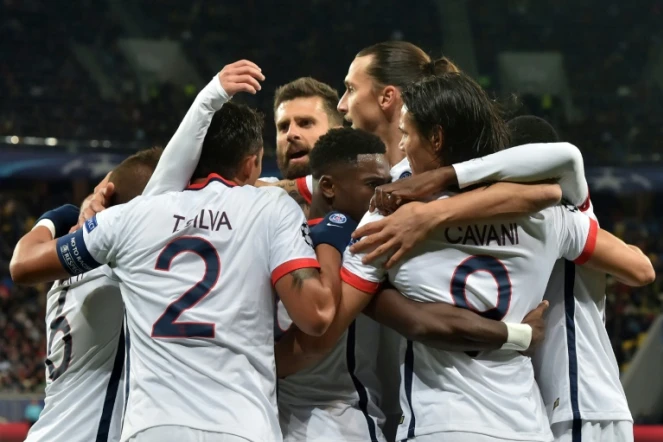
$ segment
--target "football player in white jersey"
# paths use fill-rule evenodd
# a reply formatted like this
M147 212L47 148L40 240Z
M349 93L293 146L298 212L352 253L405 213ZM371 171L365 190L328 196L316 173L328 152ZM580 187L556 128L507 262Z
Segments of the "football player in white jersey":
M380 427L385 418L380 409L381 393L376 375L378 353L379 325L360 314L331 351L320 363L279 381L279 405L281 424L285 441L350 441L385 440ZM330 234L338 234L362 217L377 184L391 181L388 165L384 156L384 144L376 137L361 130L333 129L320 138L310 156L313 175L320 184L314 193L309 224L316 223L314 242L318 243L317 230L326 228ZM423 303L410 302L398 295L405 303L400 301L393 317L401 323L417 324L417 330L426 332L422 338L431 341L448 341L455 336L448 335L451 328L442 328L462 315L465 321L455 321L460 325L454 330L460 348L475 349L477 345L475 340L494 339L486 348L498 348L506 341L505 324L483 318L471 312L450 307L442 313L438 308L435 316L422 309ZM278 333L284 333L289 327L287 315L280 315ZM381 299L382 304L393 304L393 298ZM349 241L349 237L341 245L339 257ZM466 338L465 347L458 338ZM449 310L459 310L451 316ZM320 224L324 214L331 212L326 217Z
M574 210L557 207L540 212L539 216L517 219L513 232L509 234L509 223L459 226L435 231L429 238L409 252L406 260L387 271L382 260L372 265L363 264L360 256L346 252L344 280L368 294L386 275L404 295L423 301L441 301L479 310L494 318L520 316L522 306L541 299L547 279L558 255L587 262L595 247L595 256L588 262L603 270L609 270L626 280L634 278L643 268L643 260L612 236L597 229L596 223ZM552 440L529 361L515 353L512 358L500 358L494 353L484 353L473 359L461 354L438 352L410 342L404 350L402 402L406 417L399 431L398 439L415 438L419 440ZM475 96L485 95L476 84L461 74L446 74L414 86L404 94L408 109L402 120L403 144L415 174L443 165L464 160L498 142L502 132L488 129L502 124L495 113L479 114L485 123L464 121L462 106L469 104L467 91L474 91ZM454 270L431 272L431 268L448 258L460 262ZM490 107L487 98L468 107L482 110ZM445 93L455 96L454 107L444 103ZM497 303L487 293L496 286L498 290ZM379 214L367 214L364 223L381 218ZM453 120L448 120L448 108L455 109ZM477 272L488 272L487 280Z
M47 295L47 344L45 406L38 421L31 427L26 442L56 441L119 441L124 403L124 382L125 340L123 329L124 308L118 282L108 267L102 267L92 272L57 281ZM151 149L132 155L117 166L100 185L105 185L109 180L116 187L112 199L118 203L128 202L143 190L156 166L162 149ZM55 232L55 225L46 216L37 222L34 228L45 227L60 235L66 234L69 229L65 224L63 232ZM78 208L71 206L71 220L78 212Z
M561 260L554 267L544 297L551 305L546 325L547 337L542 347L535 352L533 359L537 381L543 397L556 441L592 440L611 441L633 441L632 419L620 380L618 368L603 321L605 309L605 274ZM497 180L528 181L555 178L560 182L565 198L579 207L582 212L595 219L584 174L582 158L578 149L567 143L559 143L556 131L544 120L526 115L509 122L513 144L550 143L555 144L534 144L513 148L481 159L426 173L395 185L384 186L378 193L382 202L388 202L387 194L393 194L392 201L402 202L419 198L430 192L440 191L450 184L463 187L477 183ZM436 202L419 206L421 210L413 210L414 205L406 206L389 219L389 224L367 226L357 231L357 235L372 235L356 249L365 249L374 243L386 242L388 248L400 247L398 254L406 253L412 245L433 230L439 216L449 210ZM631 283L638 285L646 283L651 275L644 271ZM401 231L406 224L411 231L397 239L392 233ZM647 266L645 257L641 257L645 271ZM370 260L379 255L371 253Z
M188 191L138 198L126 205L113 207L86 221L84 228L54 241L38 228L18 243L10 268L17 283L54 279L68 273L78 274L110 261L121 284L131 342L129 353L131 378L122 440L239 440L262 441L281 440L276 408L273 348L273 285L299 328L310 334L324 333L335 313L336 299L313 252L302 212L281 188L256 189L242 184L252 184L260 174L262 120L250 109L228 103L213 115L203 146L201 156ZM258 76L256 67L247 64L247 75Z

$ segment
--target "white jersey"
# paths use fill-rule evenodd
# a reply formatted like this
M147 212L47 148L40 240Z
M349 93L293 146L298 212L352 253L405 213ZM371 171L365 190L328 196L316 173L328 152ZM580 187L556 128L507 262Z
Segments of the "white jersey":
M71 266L110 262L118 278L127 312L129 387L122 441L145 429L165 425L178 425L206 431L231 434L256 442L281 440L275 396L276 381L273 340L273 285L279 278L299 268L319 267L308 234L308 227L299 206L281 188L236 186L217 175L210 175L205 183L191 186L185 191L135 199L127 204L110 208L88 221L59 252L63 261Z
M596 223L573 208L558 206L515 221L439 229L409 254L410 258L387 271L379 264L363 265L361 254L354 255L346 250L342 272L343 281L365 292L375 292L386 277L405 296L423 302L445 302L474 310L491 319L519 322L541 301L553 265L559 257L584 259L593 250L597 231ZM552 437L530 359L514 351L489 351L476 355L438 350L416 342L406 341L401 350L401 405L404 415L397 434L399 441L421 435L448 432L477 433L510 440L549 441ZM383 218L377 213L368 213L359 226Z
M533 360L537 381L541 391L551 424L572 420L616 421L623 420L632 422L632 418L620 379L618 365L605 326L605 274L580 266L568 261L559 260L553 269L544 298L550 302L546 323L546 338L537 350ZM592 211L588 209L587 215L596 219Z
M545 295L550 304L547 314L546 338L533 359L536 375L551 423L575 420L632 420L621 382L615 357L604 325L605 305L605 275L562 260L555 265ZM538 181L553 178L558 180L565 198L595 220L585 176L582 156L576 147L568 143L549 143L519 146L478 159L454 165L460 188L481 182L501 180L512 181Z
M385 441L381 428L384 423L384 416L378 405L380 401L380 386L376 375L378 346L380 338L380 324L361 314L343 335L330 353L317 364L278 381L278 401L280 422L285 442L314 441ZM280 300L277 304L277 317L275 321L275 335L277 339L290 328L292 321ZM307 221L311 228L324 219L320 218Z
M396 181L400 179L408 177L412 175L411 167L407 158L405 158L390 169L390 174L392 178L392 181Z
M103 267L86 274L56 282L47 295L47 312L46 316L47 346L45 406L38 420L31 428L26 440L30 442L61 442L118 441L120 436L122 413L124 405L124 376L125 342L123 330L123 320L124 310L118 282L110 278L112 273L108 267Z

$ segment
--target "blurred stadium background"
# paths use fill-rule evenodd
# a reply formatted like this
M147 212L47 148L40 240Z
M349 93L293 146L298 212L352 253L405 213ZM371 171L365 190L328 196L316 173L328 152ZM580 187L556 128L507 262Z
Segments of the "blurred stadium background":
M663 276L662 198L663 194L663 0L483 0L421 0L406 2L392 0L228 1L180 0L0 0L0 441L22 440L29 424L39 412L43 395L45 340L45 287L20 288L13 285L7 267L15 243L43 211L66 202L80 202L108 171L134 150L167 143L200 87L226 63L246 57L260 64L267 78L262 92L243 101L262 110L267 117L265 175L279 176L273 155L275 135L271 109L274 88L300 76L310 75L341 90L347 67L358 50L370 44L389 39L412 41L434 55L447 55L502 101L510 115L533 113L550 120L565 138L583 150L592 197L601 223L626 241L641 246ZM661 275L654 285L634 290L610 281L606 323L622 372L622 378L637 427L636 440L663 441L663 362L663 321L661 317Z

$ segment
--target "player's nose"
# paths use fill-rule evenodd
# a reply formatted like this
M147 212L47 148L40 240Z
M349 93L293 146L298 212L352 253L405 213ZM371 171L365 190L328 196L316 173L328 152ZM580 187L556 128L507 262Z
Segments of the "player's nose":
M295 124L291 125L290 126L287 133L287 139L288 141L299 140L301 137L300 132Z
M347 105L347 91L341 98L337 106L337 110L342 114L346 114L348 110Z

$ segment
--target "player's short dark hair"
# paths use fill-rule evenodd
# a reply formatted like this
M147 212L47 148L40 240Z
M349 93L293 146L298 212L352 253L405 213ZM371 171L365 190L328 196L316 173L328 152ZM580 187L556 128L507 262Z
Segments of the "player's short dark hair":
M329 130L326 134L320 137L309 154L309 161L313 177L318 179L323 175L328 173L333 168L341 164L352 165L357 163L358 155L384 154L386 151L385 146L379 137L368 132L359 129L345 128L335 128Z
M559 135L551 124L544 119L531 115L525 115L513 118L507 124L510 134L511 141L510 146L516 146L535 143L552 143L560 141Z
M110 173L109 182L113 183L115 187L114 192L110 198L110 205L122 204L130 201L134 198L142 193L156 168L163 151L161 147L155 147L137 152L124 160Z
M392 85L402 89L410 83L418 81L426 76L450 72L459 72L457 66L445 57L434 60L422 49L412 43L401 41L388 41L375 44L363 49L358 53L356 57L374 56L367 70L367 72L377 84L384 86Z
M466 74L456 72L432 76L408 86L401 94L409 116L422 136L429 138L440 127L443 135L443 145L438 153L442 167L484 156L506 148L509 144L509 134L499 108L479 85Z
M324 108L330 122L335 125L342 125L343 121L343 116L337 109L337 105L339 101L339 97L338 93L334 88L311 77L302 77L277 88L274 97L274 111L275 115L278 107L284 102L300 98L318 97L323 101Z
M259 112L245 105L228 102L218 111L214 114L204 139L200 158L197 166L192 176L192 180L206 177L214 172L231 180L237 173L242 161L248 156L258 154L263 147L263 141L262 134L264 126L264 118Z

